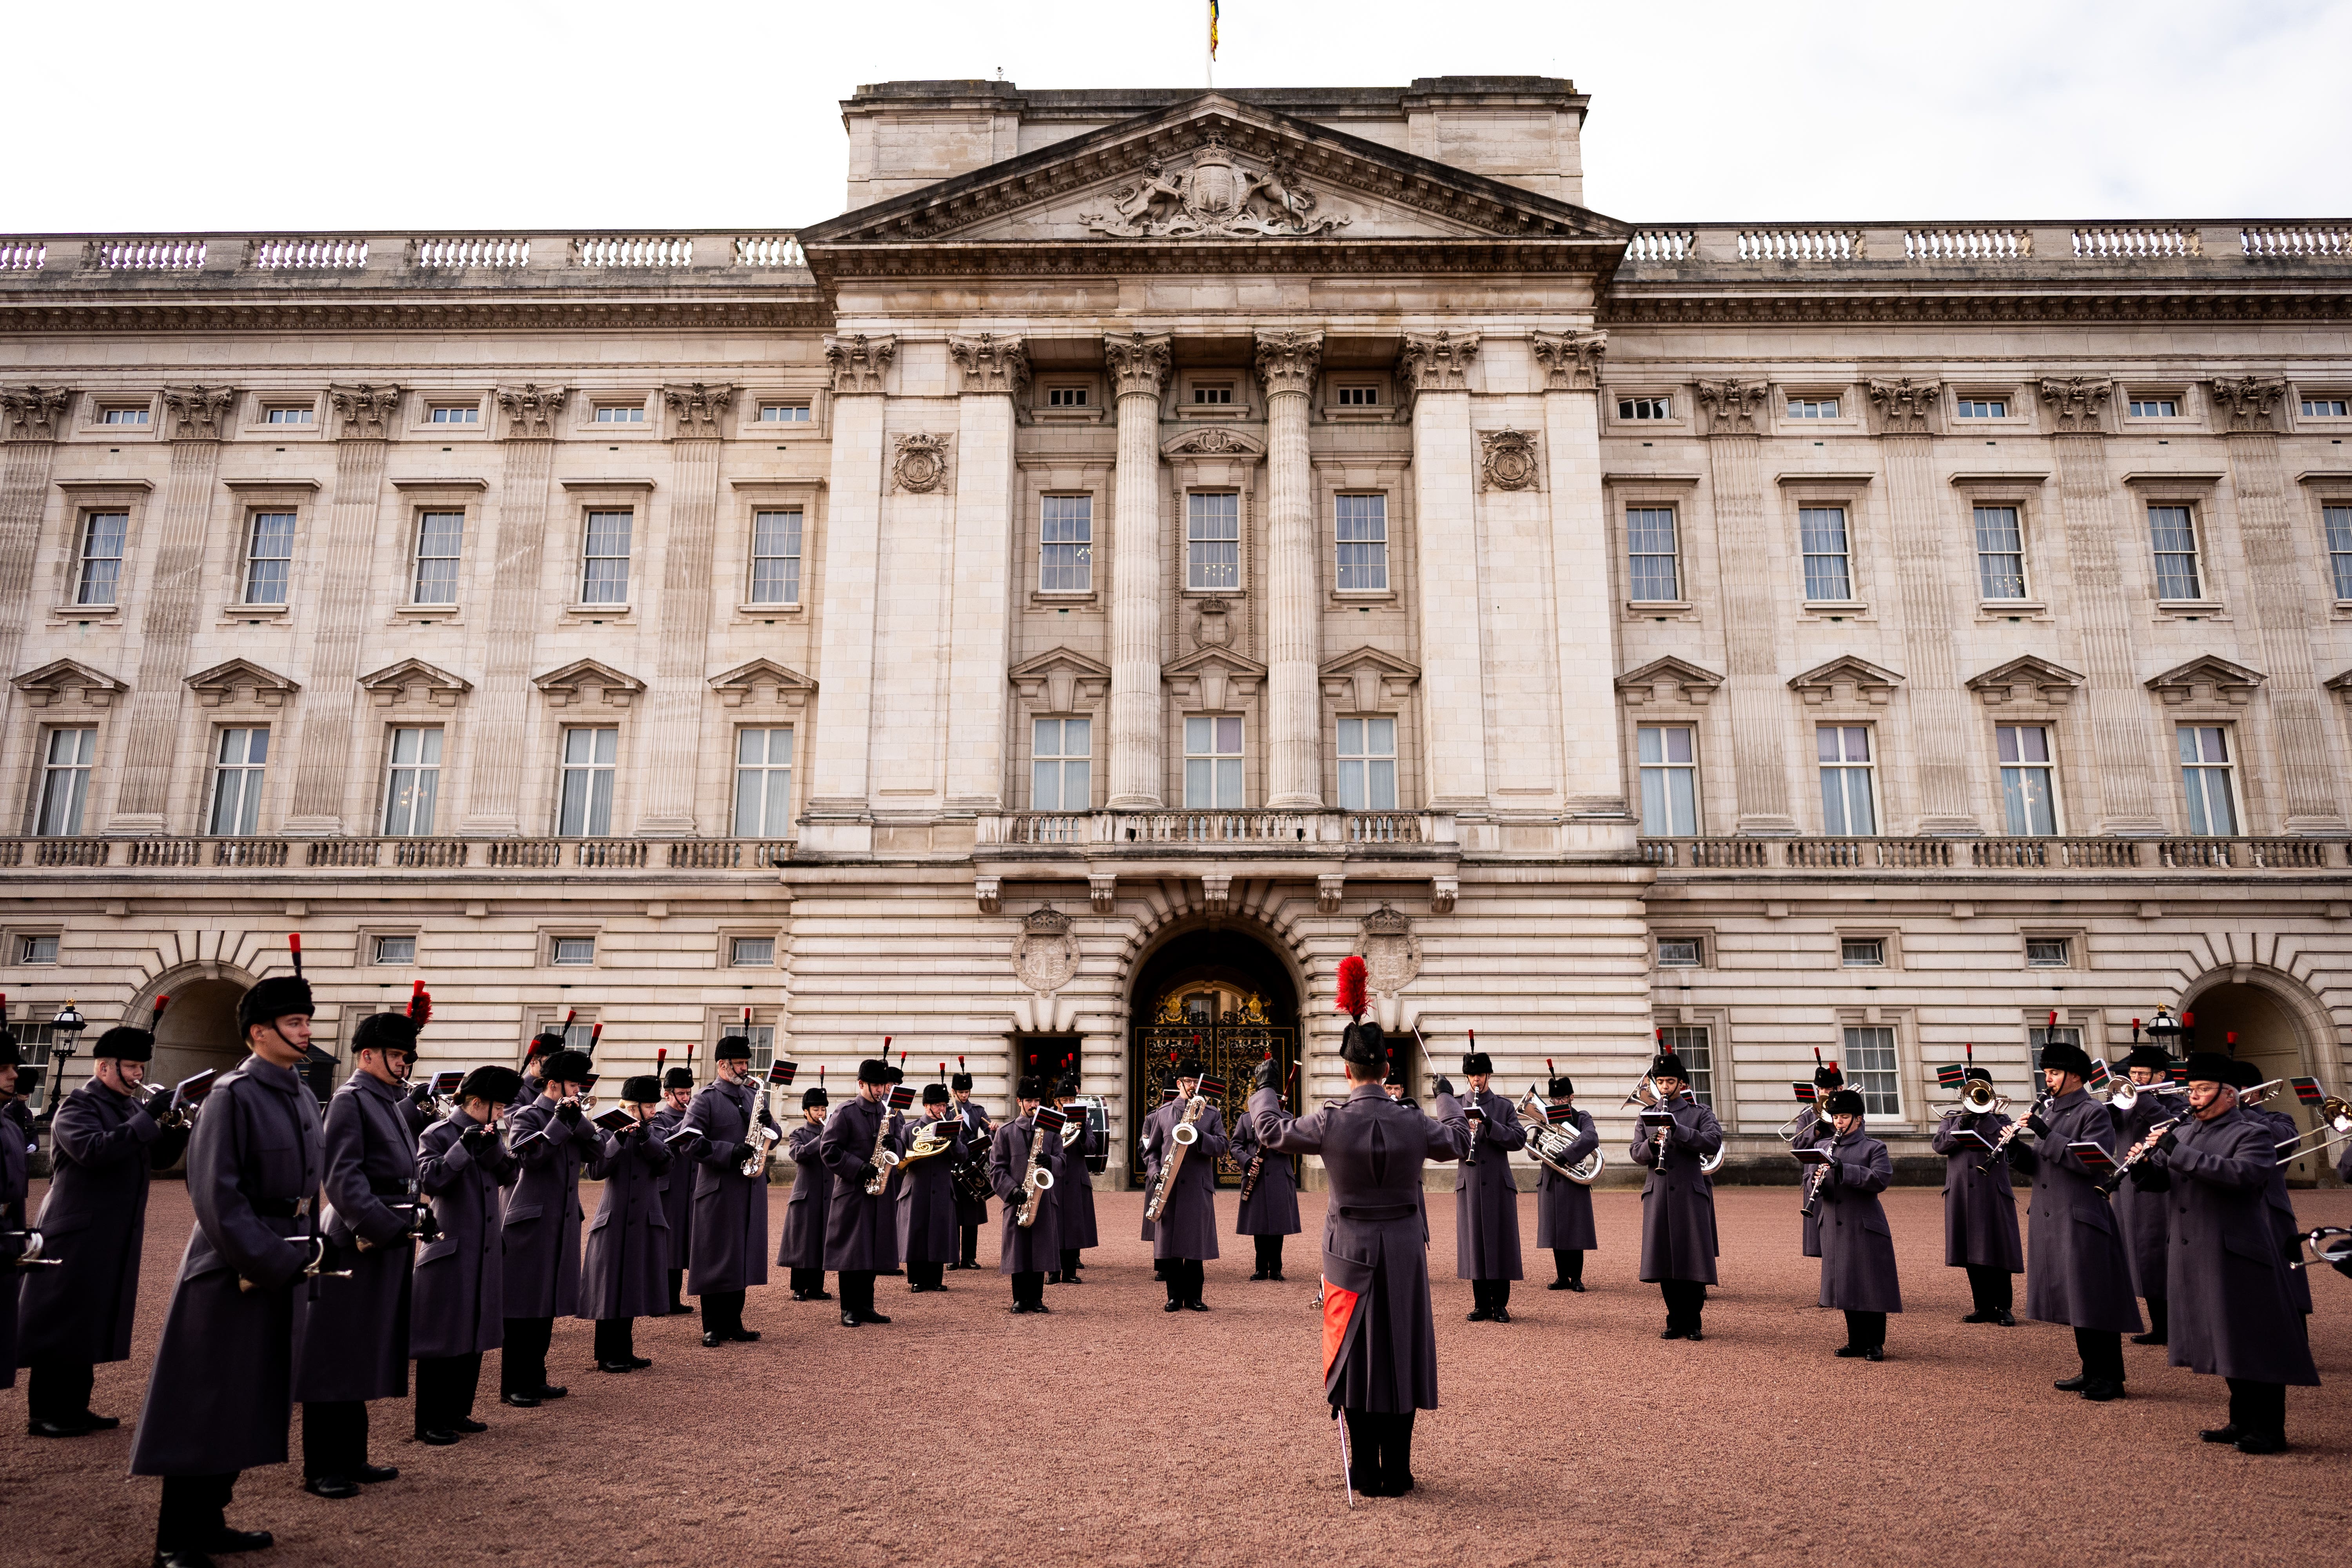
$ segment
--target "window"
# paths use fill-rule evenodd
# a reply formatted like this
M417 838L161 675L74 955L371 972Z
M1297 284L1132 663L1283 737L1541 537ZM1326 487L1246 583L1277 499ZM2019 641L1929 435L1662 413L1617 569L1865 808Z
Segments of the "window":
M479 422L479 409L478 405L438 405L431 407L428 414L428 424L436 425L476 424Z
M1335 389L1335 400L1339 406L1371 407L1379 405L1378 386L1370 384L1341 384Z
M1824 834L1867 836L1876 833L1868 725L1819 725L1816 731Z
M572 837L606 836L610 831L618 730L612 728L568 728L563 732L558 836Z
M551 963L558 966L593 965L596 941L592 937L559 937L553 939L551 944Z
M1960 418L2000 418L2008 416L2008 402L2004 399L1962 397L1958 402L1958 412Z
M1339 804L1342 810L1388 811L1397 808L1396 745L1396 720L1392 717L1339 718L1338 721Z
M2029 967L2067 968L2071 966L2071 938L2057 937L2053 938L2028 938L2025 942L2026 962Z
M2332 573L2335 597L2338 600L2352 600L2352 506L2327 506L2323 509L2324 528Z
M1082 385L1050 386L1047 391L1047 406L1053 408L1077 408L1088 406L1088 388Z
M2012 837L2052 836L2057 832L2050 734L2046 727L2035 725L2002 725L1995 727L2007 834Z
M51 729L47 734L36 831L41 837L73 837L81 834L84 810L95 750L96 728Z
M1658 1039L1663 1049L1676 1056L1690 1074L1689 1087L1694 1097L1702 1104L1713 1107L1711 1043L1707 1026L1665 1026L1658 1031Z
M1188 495L1186 588L1192 590L1231 590L1238 587L1238 495L1234 492L1194 492Z
M1033 725L1033 769L1032 810L1049 812L1084 812L1091 807L1091 721L1084 718L1034 720Z
M1656 943L1656 964L1660 967L1704 967L1704 939L1696 937L1659 937Z
M457 597L458 574L465 520L464 511L429 511L419 514L412 603L418 605L456 605Z
M399 936L377 936L373 941L373 961L376 965L395 966L414 965L416 958L417 939L412 935Z
M758 418L761 424L788 423L809 423L812 417L811 405L806 402L764 402L759 405Z
M2227 727L2183 724L2177 727L2177 742L2187 804L2189 833L2198 836L2234 837L2239 831L2231 774L2233 770Z
M428 836L433 832L444 731L438 727L403 727L393 730L383 830L387 837Z
M292 512L257 512L251 518L244 601L247 605L283 605L287 604L296 515Z
M2048 1045L2063 1044L2080 1049L2082 1046L2082 1031L2079 1026L2032 1026L2027 1030L2032 1066L2032 1082L2038 1087L2041 1082L2043 1051Z
M1620 420L1632 421L1666 420L1672 417L1671 398L1664 396L1621 398L1617 404L1617 416Z
M766 605L798 605L800 594L803 513L799 510L755 512L751 555L751 603Z
M308 425L313 423L314 412L311 407L277 406L266 409L264 423L272 426Z
M2025 595L2021 536L2018 509L2013 506L1977 506L1973 510L1981 596L1984 600L2022 599Z
M761 1081L774 1060L775 1027L772 1025L744 1024L739 1017L725 1026L725 1033L740 1033L748 1041L751 1048L751 1068L754 1081Z
M100 424L110 426L144 426L150 424L150 409L143 407L110 407L102 410Z
M730 940L730 964L738 967L772 967L774 963L775 939L767 937L755 938L737 937Z
M1841 940L1841 963L1843 967L1885 967L1886 963L1885 942L1884 938L1848 938Z
M1845 509L1833 508L1800 508L1801 536L1803 557L1805 599L1810 602L1843 602L1853 597Z
M1900 1117L1899 1079L1895 1030L1887 1026L1848 1026L1843 1029L1845 1057L1844 1068L1847 1083L1862 1094L1866 1116Z
M737 745L734 836L746 838L782 837L790 836L794 731L789 728L739 730Z
M2339 418L2347 417L2347 400L2344 398L2306 398L2300 399L2300 411L2303 416L2312 417Z
M1675 511L1670 508L1633 508L1627 512L1631 600L1637 602L1675 602L1680 600Z
M17 963L36 966L58 963L60 940L57 934L25 935L19 939Z
M1386 592L1388 585L1385 494L1343 495L1336 497L1336 581L1338 592Z
M2179 403L2177 399L2167 397L2133 398L2128 405L2128 415L2135 418L2173 418L2179 416Z
M35 1023L28 1020L10 1026L17 1036L22 1066L47 1069L51 1061L50 1049L53 1034L52 1026L46 1022ZM53 1075L43 1069L40 1087L31 1091L26 1100L26 1110L41 1112L47 1102L53 1101ZM20 1076L19 1094L24 1094L24 1079Z
M1801 398L1791 397L1787 404L1788 416L1793 419L1833 419L1840 416L1840 404L1837 398Z
M2195 601L2202 598L2194 523L2190 509L2184 506L2149 506L2148 514L2159 600Z
M223 729L219 734L208 832L215 837L248 836L257 831L258 808L268 748L269 731L266 727Z
M1091 592L1091 495L1049 495L1042 498L1040 591L1046 593L1081 593Z
M1697 831L1696 814L1696 778L1693 730L1683 726L1641 726L1636 729L1643 834L1650 837L1695 837Z
M1232 384L1196 384L1192 388L1192 403L1196 406L1212 405L1231 405L1234 402L1234 387Z
M104 605L116 604L128 519L128 512L94 512L86 516L75 603L82 605Z
M644 424L646 419L646 412L643 404L632 405L596 405L593 410L593 422L601 425L624 424Z
M1186 718L1184 723L1185 754L1184 806L1192 809L1239 807L1244 804L1243 721L1239 716Z
M583 605L623 605L628 602L629 554L633 513L627 510L589 512L584 549L581 600Z

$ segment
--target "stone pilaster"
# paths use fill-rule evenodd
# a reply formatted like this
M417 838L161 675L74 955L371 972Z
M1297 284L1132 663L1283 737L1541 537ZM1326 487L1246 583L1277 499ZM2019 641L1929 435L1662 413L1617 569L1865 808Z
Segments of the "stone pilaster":
M1549 493L1554 627L1565 804L1571 814L1622 817L1627 811L1613 678L1619 665L1612 591L1611 531L1602 487L1599 447L1598 370L1606 347L1606 332L1533 333L1530 347L1545 374L1545 451Z
M1162 804L1162 608L1159 398L1171 363L1169 338L1139 332L1106 338L1105 355L1116 384L1118 435L1114 500L1113 582L1110 612L1111 653L1109 805L1113 809L1156 809Z
M1970 835L1982 830L1970 807L1969 764L1971 726L1954 655L1959 614L1953 596L1976 580L1972 565L1956 571L1948 544L1949 501L1937 491L1929 415L1940 397L1940 383L1873 383L1868 390L1880 413L1880 434L1888 480L1889 525L1902 616L1906 682L1904 689L1916 790L1916 832L1927 835Z
M56 385L0 387L0 679L17 673L24 634L33 616L34 566L41 523L48 497L56 444L73 395Z
M833 374L833 433L817 675L820 694L816 721L806 748L809 779L802 841L813 849L859 850L870 848L869 736L873 722L880 507L884 482L885 381L898 347L895 336L827 338L824 351Z
M1789 564L1769 536L1762 486L1759 424L1768 391L1763 383L1728 380L1696 383L1696 396L1708 416L1710 481L1720 570L1727 672L1725 689L1732 731L1737 832L1754 835L1787 835L1798 831L1788 792L1789 700L1780 648L1782 613L1777 585Z
M1268 629L1267 806L1276 809L1316 809L1323 804L1319 777L1319 609L1317 602L1316 526L1308 437L1310 395L1323 346L1322 332L1282 331L1256 335L1256 365L1267 393L1268 427L1267 588L1264 621Z
M658 679L648 697L652 757L646 810L638 818L637 832L648 836L694 837L701 722L710 698L707 687L715 546L719 526L719 459L726 422L736 390L731 384L695 384L662 390L671 424L671 492L663 542L664 573L656 631Z
M473 749L462 826L469 833L512 836L546 830L545 812L525 824L521 791L535 695L529 679L539 631L557 606L544 601L542 566L551 499L554 444L568 391L529 384L498 392L496 399L507 421L496 510L483 546L495 563L488 606L483 673L467 727Z
M1475 498L1480 465L1472 425L1467 371L1479 348L1477 334L1407 334L1398 365L1400 376L1412 395L1413 473L1417 534L1419 640L1423 669L1423 775L1426 805L1436 809L1483 810L1487 801L1486 705Z
M1008 677L1013 597L1012 563L1018 474L1013 459L1017 401L1030 376L1024 340L983 334L949 339L949 351L961 375L950 610L946 805L952 811L994 812L1005 806Z

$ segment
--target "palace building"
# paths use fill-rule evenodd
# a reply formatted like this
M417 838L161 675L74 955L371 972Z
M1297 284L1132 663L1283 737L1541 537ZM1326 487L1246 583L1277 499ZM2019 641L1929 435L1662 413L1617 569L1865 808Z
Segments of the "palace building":
M1774 1136L1819 1049L1860 1082L1877 1133L1916 1156L1948 1100L1936 1068L1972 1052L2021 1103L2032 1051L2054 1029L2112 1059L2159 1004L2193 1011L2200 1037L2345 1094L2352 997L2352 221L1650 223L1582 206L1583 95L1564 79L1424 79L1405 89L1024 91L1002 81L887 82L848 98L845 211L797 231L0 236L0 990L38 1055L68 999L97 1031L170 994L157 1078L234 1060L234 999L302 936L328 1049L423 979L436 999L425 1067L514 1060L534 1029L570 1016L611 1076L694 1058L748 1007L759 1047L837 1081L888 1037L915 1080L965 1062L997 1110L1026 1066L1071 1068L1108 1113L1118 1179L1173 1052L1204 1054L1243 1095L1263 1055L1301 1063L1308 1104L1339 1092L1335 966L1356 952L1423 1086L1478 1036L1505 1093L1571 1072L1622 1173L1626 1093L1664 1031L1758 1175L1793 1170Z

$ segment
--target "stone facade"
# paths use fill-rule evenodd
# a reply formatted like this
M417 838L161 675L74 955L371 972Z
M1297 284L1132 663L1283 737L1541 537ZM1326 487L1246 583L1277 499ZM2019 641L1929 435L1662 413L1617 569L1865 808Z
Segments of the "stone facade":
M1474 1028L1515 1089L1558 1063L1605 1119L1663 1028L1696 1056L1741 1159L1778 1173L1777 1127L1816 1048L1871 1072L1877 1130L1915 1152L1936 1117L1935 1068L1970 1048L2021 1099L2033 1029L2057 1024L2111 1058L2158 1003L2190 1005L2266 1064L2344 1092L2352 944L2345 766L2352 691L2352 235L2337 225L1633 226L1580 207L1583 96L1547 79L1440 79L1396 90L1024 93L1005 83L885 83L848 100L851 211L796 234L0 237L0 794L21 816L0 847L0 971L18 1021L75 998L98 1027L169 991L166 1071L220 1050L227 1005L302 931L329 1044L423 977L437 997L427 1066L511 1058L532 1026L577 1008L612 1073L684 1054L747 1005L784 1055L838 1072L890 1036L913 1071L962 1057L997 1103L1025 1040L1076 1037L1085 1089L1109 1101L1121 1173L1140 1097L1128 1033L1160 998L1135 994L1152 954L1202 930L1265 947L1293 986L1310 1096L1337 1090L1337 960L1375 950L1377 1006L1442 1068Z

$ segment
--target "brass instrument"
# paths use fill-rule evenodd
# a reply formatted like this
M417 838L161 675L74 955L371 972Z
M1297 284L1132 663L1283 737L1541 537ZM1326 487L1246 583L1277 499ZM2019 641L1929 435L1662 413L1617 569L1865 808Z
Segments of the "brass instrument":
M2352 1101L2330 1095L2322 1100L2319 1109L2320 1123L2313 1128L2278 1144L2278 1161L2282 1163L2319 1152L2352 1137ZM2305 1148L2305 1140L2321 1136L2321 1142Z
M1145 1205L1145 1219L1156 1222L1160 1217L1189 1149L1198 1139L1197 1121L1209 1108L1209 1100L1197 1091L1187 1103L1184 1113L1171 1132L1174 1147L1155 1174Z
M2106 1100L2108 1106L2116 1111L2128 1112L2134 1109L2141 1097L2155 1095L2182 1095L2186 1093L2185 1086L2160 1079L2144 1086L2133 1083L2127 1079L2120 1079Z
M1598 1145L1580 1159L1570 1163L1565 1152L1577 1142L1577 1136L1562 1131L1550 1121L1549 1107L1539 1096L1538 1087L1533 1084L1518 1104L1532 1110L1534 1118L1527 1123L1528 1149L1538 1162L1562 1177L1581 1185L1591 1185L1605 1166L1605 1157Z
M902 1173L916 1164L950 1152L955 1141L955 1131L963 1125L959 1119L942 1118L925 1124L917 1130L915 1138L905 1155L898 1159L896 1169Z
M1822 1108L1825 1098L1817 1093L1811 1100L1801 1101L1798 1110L1777 1130L1777 1135L1783 1141L1793 1144L1797 1138L1816 1128L1827 1128L1831 1123L1828 1115Z
M887 1188L894 1170L901 1163L900 1156L887 1146L892 1121L898 1110L895 1094L887 1090L876 1101L880 1110L876 1143L867 1162L875 1167L875 1173L867 1178L863 1185L866 1196L880 1196Z
M41 1232L29 1228L22 1231L0 1232L0 1239L25 1239L25 1248L12 1260L19 1268L58 1266L64 1260L43 1256L46 1239Z
M311 1250L310 1258L300 1271L300 1278L306 1279L347 1279L353 1277L351 1269L332 1269L325 1267L332 1245L322 1236L304 1236L284 1237L290 1245L309 1247ZM237 1283L240 1293L254 1293L265 1288L240 1275Z
M2288 1081L2284 1079L2273 1079L2237 1091L2237 1105L2242 1108L2250 1108L2261 1103L2276 1093Z
M757 1180L765 1180L774 1146L781 1140L781 1133L768 1124L771 1086L764 1082L751 1109L744 1141L751 1145L751 1152L740 1163L739 1170L743 1176Z
M1041 1105L1034 1114L1029 1151L1021 1183L1024 1198L1014 1222L1021 1229L1034 1226L1041 1208L1044 1195L1055 1186L1054 1173L1043 1165L1042 1159L1047 1138L1056 1129L1045 1121L1049 1117L1061 1121L1061 1112Z
M975 1205L983 1205L994 1195L987 1173L987 1151L983 1145L979 1157L950 1169L950 1179L960 1199ZM971 1129L970 1118L958 1110L957 1119L967 1130Z
M2310 1256L2294 1261L2289 1267L2299 1269L2314 1266L2336 1267L2352 1258L2352 1226L2324 1226L2306 1231L2299 1239ZM2343 1239L2327 1241L2330 1237Z

